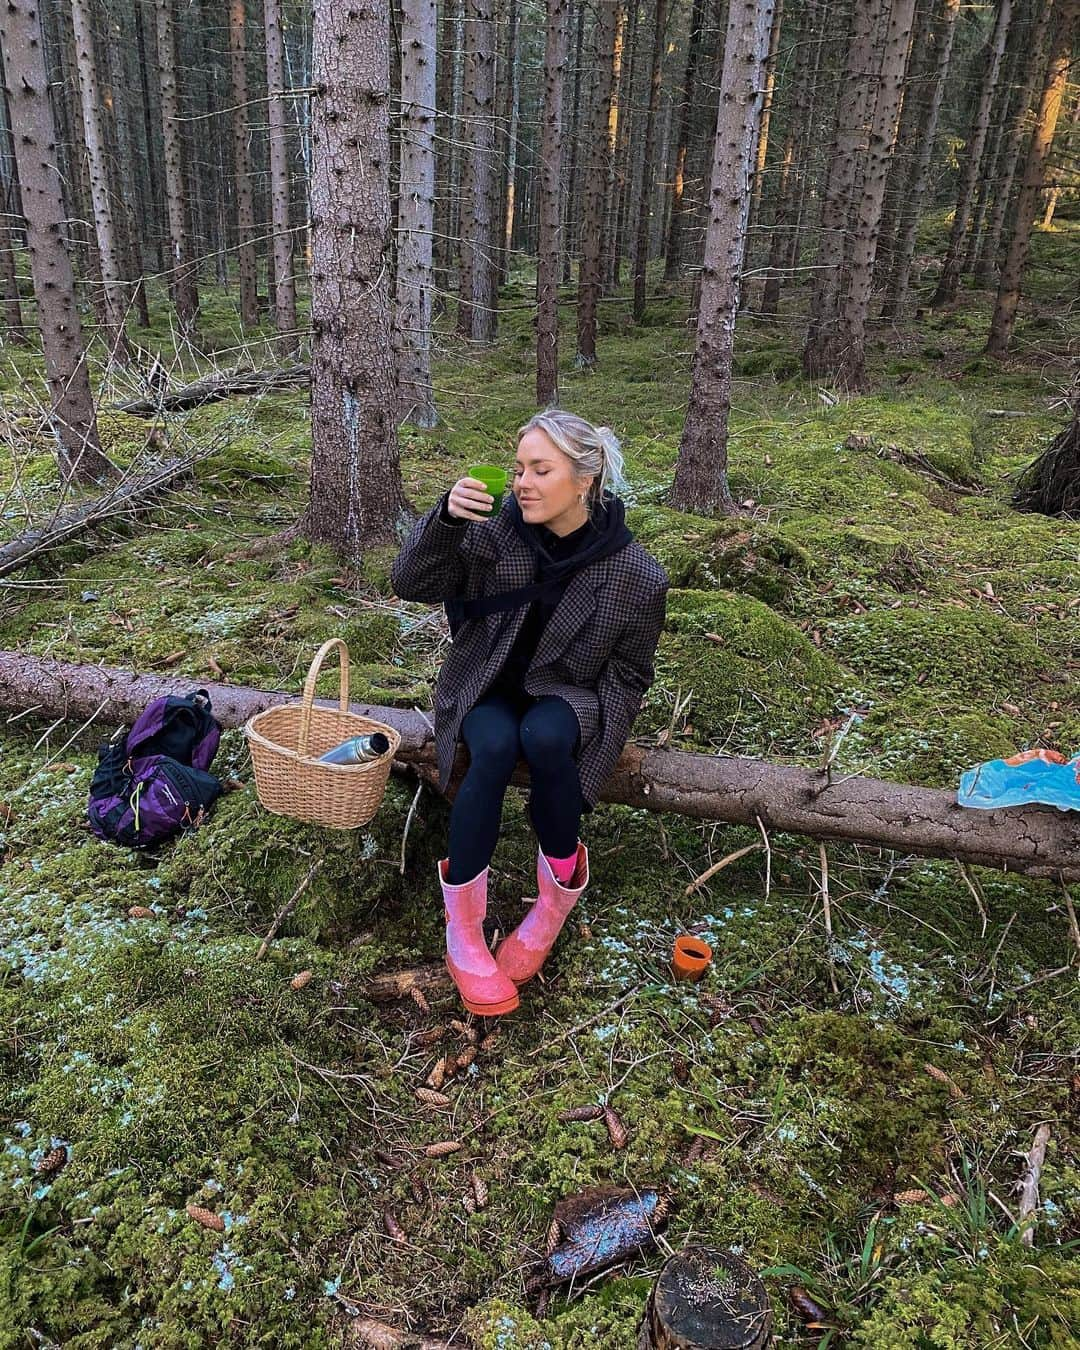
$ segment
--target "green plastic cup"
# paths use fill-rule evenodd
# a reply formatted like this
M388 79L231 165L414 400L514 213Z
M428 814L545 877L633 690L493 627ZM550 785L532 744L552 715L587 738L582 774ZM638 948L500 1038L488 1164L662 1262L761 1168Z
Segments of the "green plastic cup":
M494 502L491 510L487 513L490 518L497 516L501 508L503 496L506 490L508 474L506 470L498 466L489 464L476 464L468 467L467 472L468 476L483 482L487 491L493 496Z

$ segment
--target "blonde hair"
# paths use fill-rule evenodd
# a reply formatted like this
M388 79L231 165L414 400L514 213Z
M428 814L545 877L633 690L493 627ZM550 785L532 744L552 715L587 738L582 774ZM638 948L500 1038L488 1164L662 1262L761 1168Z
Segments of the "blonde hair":
M606 494L614 494L625 486L623 470L624 460L619 441L612 429L605 426L596 426L575 414L556 408L549 408L533 416L518 430L518 441L532 429L543 430L561 452L573 462L575 474L580 478L592 476L594 480L588 494L590 507Z

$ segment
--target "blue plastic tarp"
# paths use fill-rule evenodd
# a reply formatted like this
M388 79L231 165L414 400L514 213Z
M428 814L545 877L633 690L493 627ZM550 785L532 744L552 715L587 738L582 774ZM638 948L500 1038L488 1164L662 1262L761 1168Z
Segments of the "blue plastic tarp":
M1080 754L1067 761L1058 752L1047 750L1030 750L1007 758L988 761L967 771L962 775L957 797L959 805L983 809L992 809L1032 803L1050 805L1062 810L1080 811Z

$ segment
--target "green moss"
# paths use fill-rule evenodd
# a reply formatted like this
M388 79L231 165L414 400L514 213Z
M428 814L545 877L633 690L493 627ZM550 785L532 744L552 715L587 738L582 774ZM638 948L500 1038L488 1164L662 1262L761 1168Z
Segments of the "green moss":
M710 520L656 506L639 506L628 512L628 522L633 532L665 568L673 586L684 589L724 589L742 592L776 606L787 597L796 575L806 573L810 562L803 550L786 539L780 532L761 522L739 518Z
M987 609L906 607L872 612L833 622L828 629L827 646L851 668L868 690L909 691L927 684L951 698L960 696L991 702L1016 696L1034 678L1053 669L1053 664L1021 627Z
M729 743L736 735L740 746L765 753L804 744L808 728L831 708L841 681L838 668L793 626L760 601L730 593L672 589L668 596L667 619L657 658L657 683L649 693L638 725L645 731L658 731L668 726L674 693L693 694L684 717L693 724L690 740L702 744Z
M1029 1343L1062 1349L1075 1344L1080 1320L1080 1266L1075 1262L1048 1255L1025 1258L1015 1246L996 1246L976 1268L953 1261L913 1277L890 1276L880 1293L880 1305L853 1331L853 1343L881 1350L921 1350L925 1347L940 1347L944 1350L979 1350L1012 1335L1006 1328L1023 1328Z

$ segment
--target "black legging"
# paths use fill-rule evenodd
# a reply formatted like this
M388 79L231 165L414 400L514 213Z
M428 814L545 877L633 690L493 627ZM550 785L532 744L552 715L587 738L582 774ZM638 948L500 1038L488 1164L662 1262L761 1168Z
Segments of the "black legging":
M551 857L566 858L576 852L583 802L574 754L579 738L578 718L569 704L555 695L536 699L524 694L515 700L500 694L488 694L464 718L460 732L470 752L470 765L451 808L448 882L456 886L471 880L489 864L497 843L504 795L519 757L523 754L529 765L531 786L529 813L542 850Z

